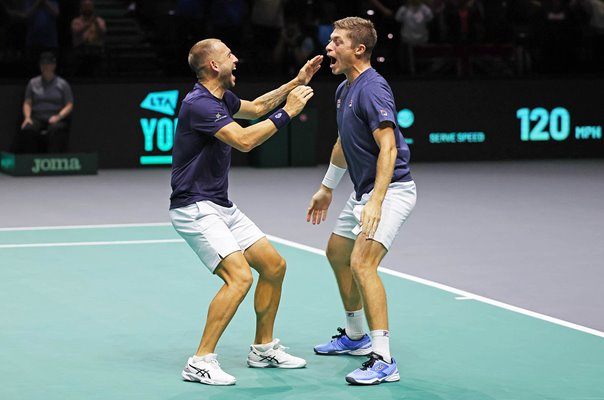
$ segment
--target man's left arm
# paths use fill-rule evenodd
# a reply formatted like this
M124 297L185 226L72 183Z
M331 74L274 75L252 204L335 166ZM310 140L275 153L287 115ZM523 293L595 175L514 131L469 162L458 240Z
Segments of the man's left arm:
M51 124L57 123L66 118L70 115L73 109L74 104L74 100L72 91L70 86L65 80L61 86L63 93L63 99L65 104L60 111L56 114L50 117L48 122Z
M307 85L320 67L323 59L323 55L318 55L308 61L300 70L298 74L295 78L276 89L266 93L252 101L241 100L241 105L239 110L234 116L234 118L247 119L255 119L267 114L270 111L274 109L285 100L288 94L296 87L302 85Z
M69 102L65 104L65 105L58 113L50 117L49 121L48 121L50 124L54 124L68 117L71 113L73 109L73 102Z
M391 182L397 155L397 150L395 137L392 122L386 121L380 124L373 132L373 136L380 150L377 161L376 170L376 174L373 191L369 200L363 208L361 215L361 221L362 231L366 236L367 240L373 238L381 219L381 215L382 203L385 197L388 187Z

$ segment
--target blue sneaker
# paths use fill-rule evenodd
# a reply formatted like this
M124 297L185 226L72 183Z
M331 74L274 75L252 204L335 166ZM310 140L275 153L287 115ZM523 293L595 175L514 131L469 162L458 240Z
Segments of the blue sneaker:
M391 363L386 363L381 356L373 352L367 356L369 356L369 360L363 363L362 367L355 370L346 376L346 381L351 384L356 385L370 385L379 384L383 382L394 382L400 380L397 364L394 358L391 359Z
M325 344L321 344L314 347L315 353L321 355L337 355L341 354L358 355L366 355L372 352L371 341L368 335L366 333L360 340L351 340L346 334L345 329L337 328L339 334L332 336L332 340Z

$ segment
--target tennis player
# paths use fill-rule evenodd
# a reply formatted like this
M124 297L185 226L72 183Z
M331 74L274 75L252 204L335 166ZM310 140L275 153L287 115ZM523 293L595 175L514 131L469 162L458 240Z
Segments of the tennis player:
M339 134L331 155L330 165L320 188L312 197L307 213L307 221L318 224L326 219L328 208L332 200L332 192L348 168L354 189L338 219L328 243L326 253L337 280L346 315L346 329L340 328L330 342L316 346L314 350L318 354L337 354L368 355L369 360L345 377L350 384L375 384L400 380L396 361L390 355L388 316L386 294L377 272L378 266L390 247L401 226L413 210L416 200L416 188L411 176L408 163L410 156L409 149L397 125L395 102L391 88L383 77L371 67L370 58L378 37L371 21L356 17L349 17L333 22L334 30L326 49L333 75L343 74L346 78L338 87L336 93L336 115ZM369 337L365 332L365 314L370 330Z
M236 79L234 75L238 59L222 41L215 39L206 39L195 44L189 52L188 61L198 80L192 89L182 101L174 140L171 185L170 217L175 230L181 235L208 269L225 282L209 306L206 322L198 349L188 360L182 372L183 379L213 385L233 385L237 379L221 369L215 350L219 339L252 285L251 267L260 274L254 296L256 323L255 337L246 361L250 367L302 368L307 364L304 359L290 355L273 335L274 322L279 304L286 265L284 260L269 242L262 231L231 202L228 196L228 179L232 147L244 153L263 143L302 111L307 102L313 95L313 90L306 85L320 67L322 56L315 57L304 65L294 79L278 88L259 97L253 101L240 100L230 89L234 87ZM257 119L274 109L286 99L286 104L261 122L244 128L233 119Z

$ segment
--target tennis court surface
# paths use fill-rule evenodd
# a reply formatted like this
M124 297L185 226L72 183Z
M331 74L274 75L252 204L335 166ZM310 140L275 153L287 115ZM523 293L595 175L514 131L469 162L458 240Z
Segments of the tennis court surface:
M234 387L214 387L181 381L180 372L188 356L196 349L209 302L220 286L220 279L212 277L168 224L142 224L52 228L0 229L0 399L175 399L363 399L472 400L535 399L587 400L604 399L604 339L599 335L578 331L409 280L383 270L381 275L388 292L392 354L398 361L402 381L371 387L348 386L343 378L366 358L315 356L311 347L330 338L344 322L336 282L322 252L273 237L270 238L289 264L275 333L293 354L306 358L309 366L300 370L251 369L245 363L254 328L252 296L248 295L216 349L223 369L238 379Z

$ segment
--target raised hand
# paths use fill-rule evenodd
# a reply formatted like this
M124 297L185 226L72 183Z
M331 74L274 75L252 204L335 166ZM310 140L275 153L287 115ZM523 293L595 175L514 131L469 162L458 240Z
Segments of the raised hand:
M310 60L306 62L304 66L300 70L297 76L298 82L302 85L307 85L310 81L316 72L320 69L323 59L323 55L317 55Z
M308 86L298 86L289 93L285 106L283 108L288 114L292 118L300 113L303 109L307 103L310 98L314 95L313 89Z

